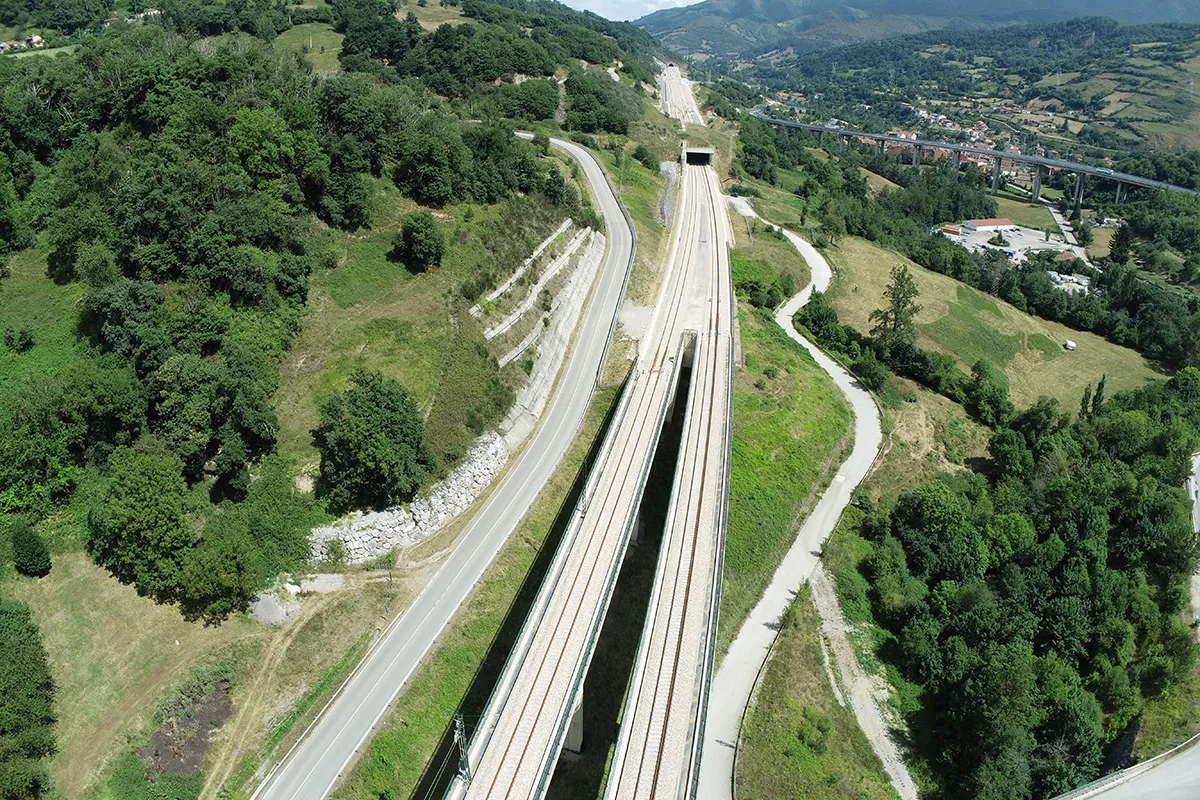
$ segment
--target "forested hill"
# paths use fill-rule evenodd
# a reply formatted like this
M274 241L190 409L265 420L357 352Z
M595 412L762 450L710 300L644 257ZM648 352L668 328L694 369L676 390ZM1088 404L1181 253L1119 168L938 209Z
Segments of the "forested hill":
M330 239L372 225L381 190L405 205L439 209L466 202L495 215L574 217L585 224L594 221L567 176L543 146L511 136L516 120L553 124L561 105L571 130L624 132L641 113L644 99L635 79L652 79L647 65L658 44L644 32L543 0L467 0L464 20L429 31L387 1L339 0L313 9L344 35L340 74L318 75L303 56L272 47L270 40L291 21L289 8L273 1L236 5L166 2L161 17L144 24L117 24L79 36L78 50L49 57L0 58L0 299L12 308L19 259L22 287L38 286L29 303L44 304L57 283L69 321L54 338L7 326L0 354L0 523L62 517L97 561L143 592L205 617L222 618L280 573L308 562L308 529L322 509L339 514L349 505L319 485L317 500L293 490L296 466L277 458L279 362L304 323L311 273L339 267ZM487 351L468 342L478 376L449 425L468 439L501 417L512 399ZM374 497L393 503L440 473L457 453L427 448ZM467 264L453 294L468 303L491 285L500 266L481 260ZM482 245L482 260L520 240L517 223ZM400 252L394 273L423 270L440 256L414 261ZM442 241L429 210L412 227ZM616 83L602 70L617 64L635 80ZM451 248L467 235L458 227Z
M657 11L635 22L677 51L749 59L770 51L790 48L799 53L827 50L836 46L932 30L980 28L1018 23L1048 23L1084 16L1106 16L1126 23L1165 22L1200 23L1200 6L1189 0L1020 0L999 4L968 7L946 0L721 0L708 0L694 5Z

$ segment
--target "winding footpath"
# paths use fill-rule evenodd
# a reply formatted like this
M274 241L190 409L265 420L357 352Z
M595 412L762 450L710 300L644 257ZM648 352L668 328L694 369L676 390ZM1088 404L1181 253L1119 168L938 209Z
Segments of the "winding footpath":
M817 570L821 545L835 527L854 490L866 478L882 446L882 433L878 410L869 392L847 371L793 329L791 318L810 298L813 290L827 290L833 274L826 260L808 242L788 230L782 231L807 261L811 271L811 283L776 311L775 322L794 340L804 347L844 395L854 414L854 446L804 524L758 604L752 610L735 637L713 681L697 798L701 800L731 800L738 738L744 714L787 609L801 587ZM895 788L904 800L917 797L915 787L874 703L851 703L864 730L874 729L880 734L870 739L879 752ZM758 216L744 199L729 198L730 206L744 216Z

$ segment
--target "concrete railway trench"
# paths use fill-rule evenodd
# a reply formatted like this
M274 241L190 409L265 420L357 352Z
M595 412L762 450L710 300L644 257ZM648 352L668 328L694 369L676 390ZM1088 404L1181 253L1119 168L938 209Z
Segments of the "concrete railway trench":
M695 348L694 336L686 334L673 394L665 416L637 513L636 526L627 549L595 649L605 656L592 661L583 683L582 742L578 750L563 749L546 797L598 796L605 780L610 752L617 739L624 700L647 615L681 449L688 395L691 389ZM498 683L505 660L561 542L561 534L581 499L580 494L588 474L585 468L560 512L554 532L528 574L518 598L474 681L460 710L466 719L468 734ZM446 731L415 796L441 797L450 785L455 771L443 767L457 758L451 725ZM589 461L594 460L609 430L609 419L599 433Z
M628 685L636 659L650 603L682 445L688 396L691 390L695 347L693 338L683 352L674 395L663 424L637 513L636 523L597 642L596 652L604 657L593 659L584 679L580 722L582 741L578 750L563 750L546 794L547 798L598 796L606 780L610 752L617 741Z

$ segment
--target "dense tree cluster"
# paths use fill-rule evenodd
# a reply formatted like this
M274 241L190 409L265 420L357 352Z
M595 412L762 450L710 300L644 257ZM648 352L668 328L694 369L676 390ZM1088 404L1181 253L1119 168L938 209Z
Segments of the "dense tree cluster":
M24 800L41 796L50 786L43 760L54 753L56 748L53 728L56 718L52 705L54 688L39 630L27 605L13 600L0 600L0 798L7 800Z
M271 401L279 382L278 361L300 324L313 265L329 263L323 238L314 234L313 217L348 231L370 224L372 179L386 177L421 204L437 206L462 200L577 213L580 198L555 160L502 125L463 122L446 98L515 103L514 116L552 117L559 107L558 85L548 78L500 89L489 82L520 73L552 75L560 58L622 56L604 22L553 5L495 7L514 18L425 32L411 19L397 20L390 3L339 3L331 13L347 33L344 64L370 70L321 79L297 55L276 52L265 42L294 19L292 6L266 0L226 5L182 0L163 4L164 18L142 25L115 25L88 37L70 58L0 59L0 259L40 241L47 250L50 277L79 285L78 356L63 370L8 389L0 406L0 510L37 521L71 498L84 474L96 488L88 526L89 546L96 560L157 599L179 602L188 614L218 617L236 608L280 570L295 568L307 558L307 532L317 511L311 502L293 497L286 468L273 459L278 424ZM460 439L452 430L490 423L512 400L493 360L469 341L451 348L445 359L460 359L476 383L453 410L434 409L433 421L454 445L437 453L452 462ZM446 243L427 211L403 225L401 260L416 271L438 263ZM391 492L345 491L330 500L335 508L411 493L433 462L419 459L425 471L398 471ZM487 289L494 277L485 264L478 275L464 276L464 295ZM28 331L13 330L7 350L29 350ZM491 242L492 257L512 260L505 242ZM201 47L194 35L238 32L209 39ZM510 227L495 233L523 246ZM541 19L531 34L516 22Z
M1200 545L1191 526L1188 499L1180 487L1190 468L1190 453L1200 440L1200 372L1189 367L1170 380L1106 400L1100 395L1085 400L1083 412L1074 420L1047 397L994 430L987 472L943 477L899 498L893 507L874 509L860 527L867 553L845 584L889 634L882 652L920 696L909 712L918 752L927 760L940 787L932 796L1006 798L1054 796L1098 776L1103 751L1139 713L1145 699L1159 696L1193 669L1197 648L1192 631L1179 620Z
M1200 371L1188 367L1171 379L1106 399L1103 379L1085 394L1075 419L1047 397L1021 413L1011 405L1005 382L987 361L979 361L967 377L948 356L921 350L895 332L897 296L913 301L903 276L893 273L888 319L881 318L876 338L844 325L819 292L795 319L826 347L844 355L865 383L878 390L888 381L882 363L953 398L991 429L990 460L975 471L945 476L868 511L856 533L863 539L857 570L836 577L850 613L869 614L887 635L878 652L898 673L916 753L929 766L934 797L1030 798L1056 795L1097 777L1103 752L1139 713L1145 699L1159 696L1192 671L1198 654L1193 632L1180 621L1189 582L1200 556L1200 537L1192 529L1188 496L1180 489L1191 469L1191 454L1200 444Z
M615 23L550 2L466 0L463 11L478 22L473 25L442 25L427 35L411 11L403 21L396 18L391 5L383 0L335 0L336 26L346 34L340 58L345 68L419 80L436 92L448 97L477 99L509 118L533 121L552 118L559 108L558 85L551 79L559 65L587 63L605 67L620 61L622 70L638 80L650 81L651 74L641 61L659 50L650 36L628 24ZM642 93L574 66L565 87L567 95L566 127L573 130L624 133L642 111Z
M313 432L314 442L321 453L320 482L334 507L342 510L355 507L383 507L411 497L432 465L433 459L424 446L422 418L411 397L399 383L374 371L358 370L351 378L353 386L329 399L321 408L319 425Z

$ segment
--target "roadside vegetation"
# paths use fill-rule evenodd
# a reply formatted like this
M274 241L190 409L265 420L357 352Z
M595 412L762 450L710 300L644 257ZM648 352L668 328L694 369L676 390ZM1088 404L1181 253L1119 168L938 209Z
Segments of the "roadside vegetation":
M857 800L883 800L897 797L879 761L842 694L830 682L833 675L821 637L820 623L808 585L803 586L785 615L754 705L745 723L737 768L738 797L765 800L784 797L807 798L853 798Z
M834 385L806 352L780 331L766 309L755 309L746 301L739 310L739 328L745 366L735 374L732 452L726 544L718 636L718 655L722 656L743 621L769 583L777 566L794 539L802 522L847 452L851 422L849 409Z

